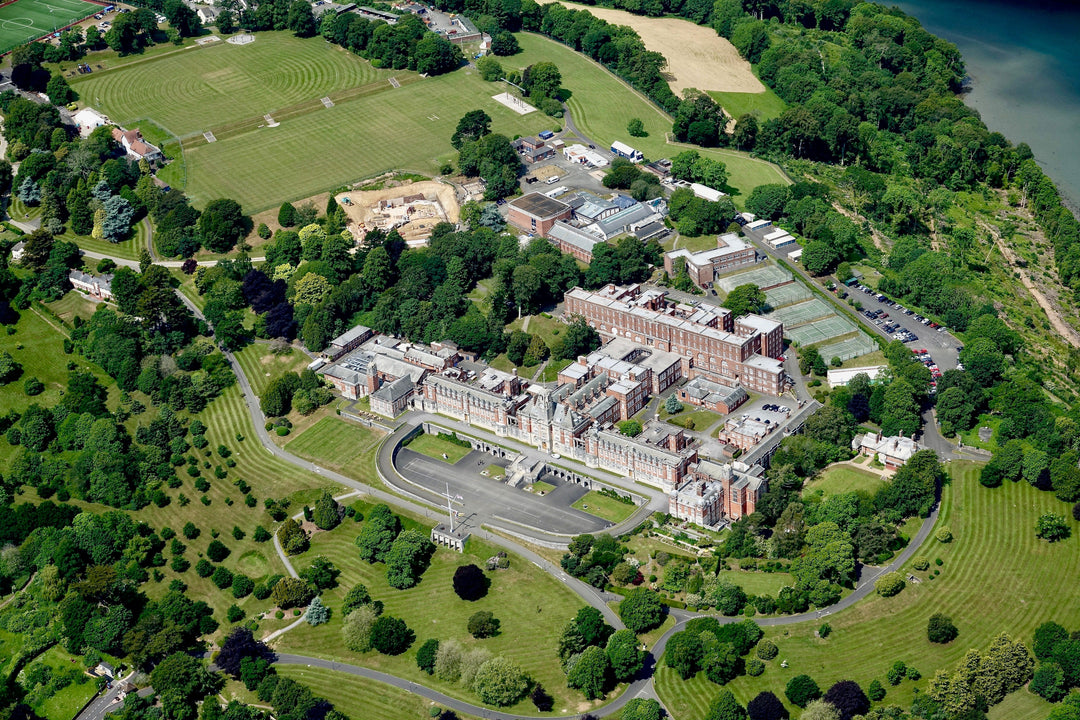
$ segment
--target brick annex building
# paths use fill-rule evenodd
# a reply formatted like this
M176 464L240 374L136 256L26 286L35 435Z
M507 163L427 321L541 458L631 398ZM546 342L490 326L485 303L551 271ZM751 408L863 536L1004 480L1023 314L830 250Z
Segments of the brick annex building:
M609 285L595 292L574 288L565 294L565 315L581 317L605 339L623 337L641 346L683 356L683 375L690 378L702 374L728 385L736 383L751 391L774 396L780 395L787 385L788 379L779 360L783 350L783 324L751 313L736 319L727 309L721 307L675 303L663 291L645 290L636 284L625 287Z

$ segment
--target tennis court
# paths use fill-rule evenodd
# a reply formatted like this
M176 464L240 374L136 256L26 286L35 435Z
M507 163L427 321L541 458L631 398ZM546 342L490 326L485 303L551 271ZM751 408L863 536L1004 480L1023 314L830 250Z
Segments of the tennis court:
M835 357L839 357L842 362L878 350L878 345L869 337L860 331L856 337L841 341L818 346L818 350L821 356L828 362Z
M837 315L833 315L790 329L785 327L784 334L792 340L804 346L823 342L856 332L857 328L853 323Z
M0 53L7 52L20 45L44 36L101 11L103 6L81 0L19 0L0 8Z
M792 280L791 273L779 267L772 265L767 265L762 267L749 270L717 279L714 284L727 293L741 285L752 284L762 288L769 288Z
M784 285L766 291L766 300L770 307L777 308L797 303L812 297L812 292L800 283L793 283Z
M770 319L776 320L784 323L785 331L811 322L835 315L831 307L825 302L817 297L800 303L779 308L769 314Z

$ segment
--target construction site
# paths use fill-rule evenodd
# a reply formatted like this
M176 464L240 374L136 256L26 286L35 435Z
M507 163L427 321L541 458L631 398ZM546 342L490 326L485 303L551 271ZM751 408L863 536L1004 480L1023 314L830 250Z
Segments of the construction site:
M395 228L410 247L422 247L427 245L433 229L440 222L458 223L459 217L459 208L453 187L436 181L406 182L396 187L367 191L349 191L338 194L335 199L344 210L347 218L347 227L357 241L362 243L368 232L376 229L387 231Z

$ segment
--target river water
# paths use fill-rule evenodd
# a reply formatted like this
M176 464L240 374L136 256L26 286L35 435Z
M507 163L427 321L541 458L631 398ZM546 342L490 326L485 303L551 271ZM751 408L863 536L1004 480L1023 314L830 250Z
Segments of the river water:
M1075 211L1080 205L1080 28L1080 3L1064 0L910 0L892 3L916 18L929 31L956 44L963 56L972 86L964 102L977 110L988 127L1006 135L1013 143L1027 142L1046 173L1050 175Z

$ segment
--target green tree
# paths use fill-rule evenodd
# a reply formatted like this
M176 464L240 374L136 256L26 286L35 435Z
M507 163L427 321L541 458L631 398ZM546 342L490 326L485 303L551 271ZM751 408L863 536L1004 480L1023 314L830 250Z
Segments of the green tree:
M216 252L228 252L251 230L251 219L243 214L241 207L236 201L226 198L211 201L198 219L198 229L204 246Z
M313 511L313 521L317 527L323 530L328 530L332 529L338 525L340 521L339 505L332 495L329 490L324 490L322 494L315 504Z
M313 6L306 0L294 0L288 7L286 27L293 32L298 37L312 37L317 33L317 28L313 13Z
M491 133L491 118L485 111L477 109L467 112L459 121L451 140L452 145L459 151L466 142L478 140ZM498 74L501 78L501 66ZM496 66L499 64L492 59ZM481 62L488 59L484 58Z
M418 650L416 660L418 667L429 675L433 674L439 646L439 640L432 638L426 641Z
M724 300L723 307L728 308L735 317L761 312L766 305L765 293L757 286L753 284L742 284L733 289Z
M483 703L502 707L513 705L525 695L529 688L529 679L525 671L512 661L501 657L496 657L484 662L477 671L472 684L473 690Z
M388 655L398 655L406 651L414 638L413 633L402 620L386 615L381 615L375 621L371 629L371 646L380 653Z
M486 56L476 61L476 67L481 76L485 81L492 82L500 80L504 75L503 69L499 62L492 56Z
M1040 696L1050 702L1058 702L1065 696L1066 692L1064 673L1060 665L1055 662L1046 662L1039 665L1034 672L1029 688L1031 692Z
M1040 516L1037 522L1036 529L1036 536L1051 543L1068 538L1071 534L1071 529L1066 519L1062 516L1051 513L1047 513Z
M416 530L409 529L400 533L394 540L385 557L388 584L398 589L406 589L417 584L435 548L429 539Z
M643 666L646 653L641 649L636 636L633 631L626 629L617 631L608 638L605 650L613 676L617 682L626 682L632 680Z
M917 433L921 426L920 409L915 390L905 379L895 379L885 388L881 419L881 429L883 434L887 436L903 434L909 437Z
M500 621L489 611L478 611L469 617L467 625L468 632L475 638L480 639L496 636L499 632Z
M400 521L385 504L380 504L371 509L355 542L359 548L361 558L370 563L383 562L395 539L401 531Z
M379 615L375 607L371 605L363 605L348 613L345 618L342 629L343 640L347 648L355 652L365 652L371 649L371 640L372 630Z
M635 588L620 603L618 610L621 619L628 629L636 633L642 633L658 626L663 622L664 614L664 608L656 592L643 588Z
M928 619L927 634L928 638L931 642L939 644L947 644L956 638L958 634L958 630L950 618L942 613L935 613Z
M607 656L603 650L596 646L588 646L577 658L567 675L568 686L582 691L588 700L593 700L604 697L609 669Z
M222 683L218 675L209 672L201 660L185 653L177 652L166 657L156 666L149 676L163 707L164 713L168 718L189 718L195 716L195 705L203 698L219 689Z
M656 700L649 698L631 698L622 709L621 720L660 720L661 714L661 708L659 704Z
M630 136L635 137L647 137L648 133L645 128L643 121L639 118L631 118L627 125L627 131Z
M280 206L277 218L277 223L283 227L293 227L296 223L296 209L291 203L285 202Z
M816 682L809 675L801 674L790 679L785 688L785 697L793 704L801 708L805 708L811 701L821 697L821 691Z
M688 679L697 673L704 655L704 649L700 633L686 630L673 634L667 644L664 655L664 663L677 672L682 679Z

